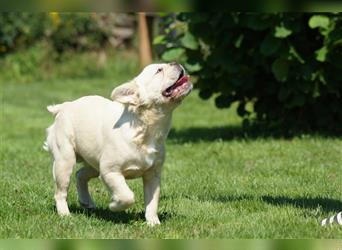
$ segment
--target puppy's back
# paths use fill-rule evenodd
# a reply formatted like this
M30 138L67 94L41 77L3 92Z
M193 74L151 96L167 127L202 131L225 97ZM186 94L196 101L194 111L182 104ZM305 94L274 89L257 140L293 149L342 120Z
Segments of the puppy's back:
M123 105L100 96L86 96L70 102L65 102L61 104L53 105L47 107L48 111L55 116L55 121L47 130L47 139L44 144L43 148L48 151L53 151L54 146L59 141L71 143L76 151L83 152L88 152L100 148L105 139L103 133L103 128L108 126L108 123L112 128L124 111L124 107Z

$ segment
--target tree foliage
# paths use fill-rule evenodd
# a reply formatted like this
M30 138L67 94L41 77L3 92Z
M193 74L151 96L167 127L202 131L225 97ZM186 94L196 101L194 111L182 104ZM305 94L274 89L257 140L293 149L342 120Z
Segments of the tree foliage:
M200 97L206 99L213 97L218 108L228 108L234 101L239 103L237 113L245 119L245 124L252 119L256 122L287 129L297 128L314 129L340 129L342 124L341 96L342 92L342 14L290 13L264 13L222 13L181 13L175 16L163 17L162 25L165 31L155 39L155 46L162 52L161 59L168 61L180 61L195 78ZM248 111L245 106L249 103L253 103L253 111Z

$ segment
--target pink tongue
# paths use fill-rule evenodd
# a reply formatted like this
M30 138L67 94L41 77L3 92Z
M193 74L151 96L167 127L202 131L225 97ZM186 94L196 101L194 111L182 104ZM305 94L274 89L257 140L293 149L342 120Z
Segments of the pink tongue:
M186 82L188 81L189 77L186 75L183 76L183 77L179 79L176 83L177 86L181 85Z

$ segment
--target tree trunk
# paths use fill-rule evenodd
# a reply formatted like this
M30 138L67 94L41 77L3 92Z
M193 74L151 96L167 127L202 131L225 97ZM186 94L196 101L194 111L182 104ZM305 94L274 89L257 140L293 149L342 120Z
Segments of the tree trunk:
M145 13L140 12L139 14L138 12L138 20L139 40L139 55L140 63L141 69L152 62L152 54L149 36L149 33Z

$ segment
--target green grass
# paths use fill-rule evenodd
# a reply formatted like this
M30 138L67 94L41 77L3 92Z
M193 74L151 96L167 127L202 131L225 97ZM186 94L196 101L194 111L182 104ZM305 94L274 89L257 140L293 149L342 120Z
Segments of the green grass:
M342 227L336 225L323 228L319 224L320 220L342 210L342 142L339 138L310 135L297 136L290 139L277 138L256 133L252 135L245 134L240 127L240 120L236 115L233 108L229 110L217 110L212 101L200 101L195 90L174 113L173 127L167 142L167 156L162 179L162 190L159 212L162 225L150 229L144 222L142 184L140 179L128 181L136 196L136 204L125 212L113 213L108 210L109 195L99 179L91 181L90 188L98 207L93 213L82 210L78 204L74 177L70 187L68 201L73 216L66 218L58 217L55 210L53 196L54 188L49 154L42 150L42 144L45 138L45 128L52 124L53 118L45 109L47 105L73 99L90 94L109 95L115 83L123 82L136 73L133 66L126 70L123 65L113 71L114 78L96 78L88 80L67 79L22 83L6 82L1 84L2 92L1 140L0 193L0 238L11 238L339 238L342 234Z

